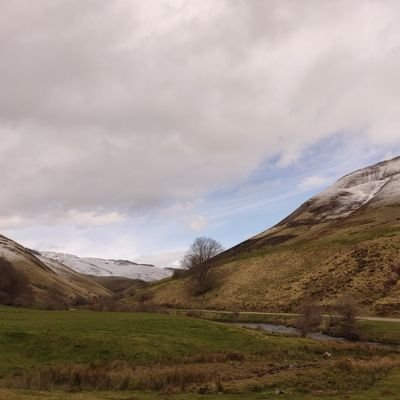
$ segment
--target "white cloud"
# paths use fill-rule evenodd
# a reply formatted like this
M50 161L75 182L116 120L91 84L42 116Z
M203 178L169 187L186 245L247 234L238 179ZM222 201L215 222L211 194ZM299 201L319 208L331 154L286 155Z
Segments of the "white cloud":
M400 144L400 124L398 116L400 53L399 1L310 0L305 3L286 0L256 1L204 0L200 1L158 0L127 2L123 0L93 1L14 0L0 3L0 172L2 190L0 201L0 229L16 229L29 224L63 226L70 224L95 228L133 222L132 216L150 220L161 211L162 217L178 220L196 232L204 230L212 219L209 214L227 215L256 205L265 206L267 198L258 198L258 192L213 211L206 204L198 205L215 189L228 189L243 182L267 159L275 159L281 168L297 165L312 144L341 132L350 140L356 136L369 144L393 147ZM303 190L324 185L322 172L310 171L312 175L298 186ZM74 244L71 248L87 252Z
M361 134L371 143L400 143L398 113L400 53L400 28L396 17L400 11L400 2L365 0L359 2L312 0L305 5L290 1L246 2L213 1L191 2L154 0L144 3L115 0L104 2L65 2L17 0L0 4L0 56L3 61L0 73L0 166L2 182L1 213L6 218L21 212L33 215L102 209L128 214L145 209L157 209L166 202L191 201L218 187L225 187L244 179L267 157L279 154L281 166L292 165L309 145L338 131Z
M159 253L143 255L138 256L137 261L141 262L153 264L157 266L166 267L179 268L181 260L186 251L187 250L179 250L175 251L168 251Z
M14 216L2 218L0 220L0 229L13 229L21 227L27 224L27 221L17 215Z
M299 183L298 187L301 191L305 191L313 189L320 188L326 185L331 182L331 179L326 177L320 176L310 176L305 178Z
M200 232L205 230L205 229L208 225L208 221L206 217L202 216L196 216L190 221L189 226L192 231L196 232Z
M128 218L126 216L114 211L112 212L90 211L69 210L66 216L66 221L64 222L85 226L97 226L110 225L123 222Z

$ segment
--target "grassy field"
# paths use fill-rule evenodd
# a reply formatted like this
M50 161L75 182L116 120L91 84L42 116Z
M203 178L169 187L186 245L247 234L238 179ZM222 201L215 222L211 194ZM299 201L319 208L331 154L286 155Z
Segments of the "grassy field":
M381 399L400 400L400 371L396 370L367 390L358 390L350 392L344 395L332 392L325 396L320 393L311 394L307 393L301 393L285 392L284 396L276 394L275 390L267 390L256 393L236 394L224 395L226 394L209 394L206 396L192 393L169 395L139 392L82 392L76 393L57 391L38 391L22 390L0 389L0 400L36 400L40 399L49 400L168 400L172 398L175 400L198 400L202 399L213 400L259 400L276 399L297 400L362 400L376 400Z
M189 314L202 319L213 321L232 323L258 323L273 324L289 326L294 326L296 315L291 314L267 313L251 313L241 312L241 313L206 310L197 311L171 310L171 313L179 315ZM375 342L393 345L400 345L400 322L382 321L359 320L358 325L363 341Z
M233 312L225 311L203 310L196 310L192 311L182 310L174 310L172 309L168 312L178 315L192 315L195 317L207 320L213 321L230 323L234 322L247 323L257 323L289 325L294 322L296 315L280 313L268 313L246 312Z
M400 357L398 350L391 348L344 343L325 343L304 339L273 336L220 323L175 315L135 313L114 313L79 311L39 311L0 307L0 399L76 399L89 400L94 399L149 400L162 399L191 400L203 398L212 399L263 399L279 397L275 391L285 392L286 399L344 399L378 399L380 393L399 393Z
M387 321L366 321L360 321L359 325L363 333L365 338L370 341L375 341L383 343L395 344L400 345L400 323Z
M226 395L222 394L212 394L204 395L189 393L184 394L168 395L149 393L128 392L124 393L118 392L106 392L76 393L32 391L0 390L0 399L9 400L33 400L37 399L52 400L168 400L172 398L175 400L259 400L276 399L295 400L375 400L381 399L396 400L400 400L400 371L396 370L367 390L358 390L350 392L345 395L332 392L325 396L320 393L311 394L307 393L300 393L286 392L278 395L274 390L268 390L257 393L235 394Z

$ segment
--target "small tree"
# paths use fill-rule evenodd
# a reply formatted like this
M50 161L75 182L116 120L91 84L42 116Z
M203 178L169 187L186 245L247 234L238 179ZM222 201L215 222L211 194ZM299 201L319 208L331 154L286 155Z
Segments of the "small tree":
M302 337L304 337L309 333L314 332L320 328L321 323L322 319L320 307L310 302L305 302L302 306L300 310L300 314L295 323L296 326L299 330Z
M211 259L220 253L224 250L221 244L217 241L211 238L205 237L200 237L195 239L193 243L183 258L181 262L182 267L188 270L189 273L193 278L195 285L193 289L194 293L198 295L207 292L215 286L215 278L212 273L212 264Z
M352 298L348 296L343 297L338 299L334 306L333 310L335 314L331 316L328 325L327 333L337 336L343 337L350 340L359 340L360 336L358 327L357 322L358 308L356 302Z
M338 315L342 336L348 339L353 340L359 340L359 334L357 324L357 319L358 309L357 305L354 300L350 297L344 297L339 299L336 305L336 310Z

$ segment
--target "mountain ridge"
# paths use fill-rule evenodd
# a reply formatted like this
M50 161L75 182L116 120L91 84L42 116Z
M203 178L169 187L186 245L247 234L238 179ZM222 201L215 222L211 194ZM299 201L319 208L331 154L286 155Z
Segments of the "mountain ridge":
M140 264L132 261L126 260L105 259L93 257L80 257L75 255L64 253L41 251L40 253L49 258L60 262L73 270L82 274L100 277L123 277L131 279L142 280L147 282L159 280L171 276L172 272L166 269L149 264Z

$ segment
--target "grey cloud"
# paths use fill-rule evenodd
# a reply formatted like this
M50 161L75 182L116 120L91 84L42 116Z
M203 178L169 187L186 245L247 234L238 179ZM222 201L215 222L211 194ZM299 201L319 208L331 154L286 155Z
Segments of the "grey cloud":
M141 210L179 199L191 199L215 188L242 180L267 157L281 153L282 164L291 163L306 146L339 130L363 132L367 140L393 143L399 141L398 101L400 85L397 75L400 65L400 29L396 20L400 7L397 1L344 1L312 0L308 2L286 1L155 1L137 2L90 0L83 2L75 0L16 0L0 4L0 167L2 187L0 206L2 215L61 213L74 209Z

